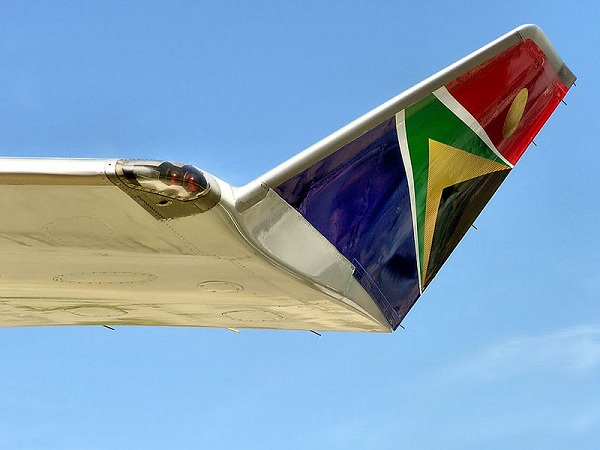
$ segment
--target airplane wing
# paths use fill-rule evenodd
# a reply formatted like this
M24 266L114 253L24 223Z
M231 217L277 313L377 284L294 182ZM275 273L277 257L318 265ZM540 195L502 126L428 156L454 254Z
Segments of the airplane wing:
M243 187L236 188L195 166L166 161L41 159L0 158L0 326L67 325L153 325L367 331L387 332L396 329L575 81L543 33L533 25L525 25L509 33L389 101Z

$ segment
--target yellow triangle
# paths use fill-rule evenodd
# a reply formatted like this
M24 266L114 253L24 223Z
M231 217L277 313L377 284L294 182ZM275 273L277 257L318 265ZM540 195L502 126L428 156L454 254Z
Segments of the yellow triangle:
M426 205L424 238L423 273L422 279L424 284L429 260L442 191L447 187L494 172L507 169L508 166L433 140L429 138L429 166Z

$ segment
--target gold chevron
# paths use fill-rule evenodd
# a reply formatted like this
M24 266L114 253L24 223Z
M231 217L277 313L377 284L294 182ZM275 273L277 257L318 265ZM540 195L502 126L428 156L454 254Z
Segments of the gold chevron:
M429 139L429 166L426 203L424 238L423 283L426 278L426 274L430 256L433 238L442 192L445 188L462 182L471 179L494 172L507 169L507 165L496 162L445 144Z

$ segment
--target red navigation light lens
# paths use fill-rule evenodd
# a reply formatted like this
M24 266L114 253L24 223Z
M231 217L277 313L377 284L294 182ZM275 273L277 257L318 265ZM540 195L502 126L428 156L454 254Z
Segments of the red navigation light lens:
M184 177L184 188L189 192L193 193L197 192L200 188L200 185L198 177L195 173L191 172L186 172L185 176Z
M169 184L174 185L181 185L182 183L182 174L179 170L173 169L169 169L166 177Z

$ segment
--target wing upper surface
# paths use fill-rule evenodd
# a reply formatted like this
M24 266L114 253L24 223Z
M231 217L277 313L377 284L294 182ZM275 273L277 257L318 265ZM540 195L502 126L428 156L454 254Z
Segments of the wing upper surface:
M2 159L0 175L0 249L0 326L115 324L130 325L157 325L379 331L390 330L366 313L360 312L270 262L239 233L226 210L220 204L209 210L172 218L159 218L151 210L160 212L165 197L155 197L140 190L130 196L108 178L103 169L115 166L116 161L30 160Z

